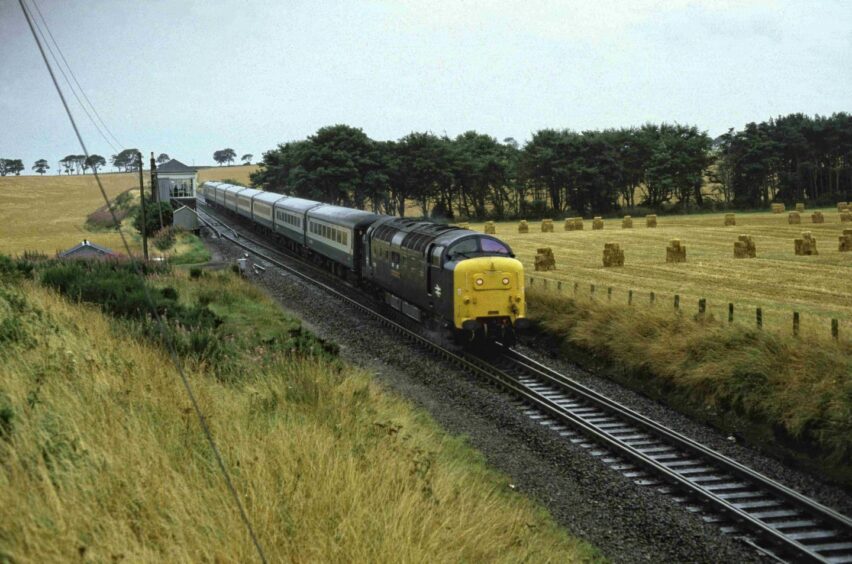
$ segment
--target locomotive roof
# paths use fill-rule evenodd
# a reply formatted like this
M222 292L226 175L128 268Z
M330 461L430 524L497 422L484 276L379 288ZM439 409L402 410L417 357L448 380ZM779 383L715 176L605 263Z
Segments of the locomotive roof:
M356 228L370 225L383 216L373 213L356 209L324 204L319 207L312 209L308 212L308 217L322 220L349 228Z

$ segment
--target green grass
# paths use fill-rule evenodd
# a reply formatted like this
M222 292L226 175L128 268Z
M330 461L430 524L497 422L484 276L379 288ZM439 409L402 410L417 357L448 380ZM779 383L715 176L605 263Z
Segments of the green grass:
M177 235L176 242L170 253L169 262L174 265L189 265L206 263L211 260L211 255L202 242L199 237L191 233L184 232Z
M803 466L848 486L852 485L852 344L833 341L827 338L806 337L798 338L721 321L711 316L699 319L693 314L677 314L667 307L629 307L583 298L573 299L552 290L530 289L527 293L529 313L544 332L555 338L565 353L577 357L578 350L607 363L610 374L633 387L727 431L741 435L759 447L796 460Z
M240 362L235 378L221 379L201 357L183 356L181 360L270 561L351 562L421 561L514 562L595 561L601 558L591 546L570 537L539 507L510 489L508 478L486 467L482 456L457 437L448 436L424 413L378 389L367 374L344 365L328 355L312 355L286 344L298 325L261 293L229 273L206 273L193 279L185 272L153 276L154 286L174 288L183 307L209 306L221 321L215 331ZM142 331L137 321L109 317L96 305L74 303L24 277L29 273L0 262L0 483L0 561L254 561L256 557L167 353Z

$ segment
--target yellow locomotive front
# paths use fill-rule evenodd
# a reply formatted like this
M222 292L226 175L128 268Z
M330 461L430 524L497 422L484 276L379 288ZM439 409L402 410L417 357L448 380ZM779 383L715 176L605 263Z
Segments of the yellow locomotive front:
M526 321L523 265L519 260L505 256L483 256L458 261L453 271L454 289L454 324L457 330L462 331L465 339L483 338L487 340L499 340L511 345L515 339L515 329L522 328Z

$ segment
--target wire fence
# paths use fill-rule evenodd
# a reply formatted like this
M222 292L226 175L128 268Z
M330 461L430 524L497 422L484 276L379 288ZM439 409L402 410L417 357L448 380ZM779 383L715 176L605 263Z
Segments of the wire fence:
M535 276L526 274L526 288L539 288L555 292L574 299L595 301L601 303L639 307L669 308L673 313L690 314L702 319L711 319L752 326L798 337L806 334L817 337L830 337L833 341L849 340L849 322L838 317L828 317L816 314L805 315L800 311L777 307L743 305L732 302L712 302L703 297L688 296L680 294L659 293L654 291L629 289L584 282Z

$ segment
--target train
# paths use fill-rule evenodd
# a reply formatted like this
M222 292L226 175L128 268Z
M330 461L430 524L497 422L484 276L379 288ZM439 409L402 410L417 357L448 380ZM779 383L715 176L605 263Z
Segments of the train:
M527 325L523 266L506 243L493 236L458 227L428 221L384 215L226 183L208 181L201 185L198 192L209 206L233 215L289 250L320 264L334 273L376 294L390 307L427 328L449 336L462 345L495 341L510 345L515 343L519 331Z

